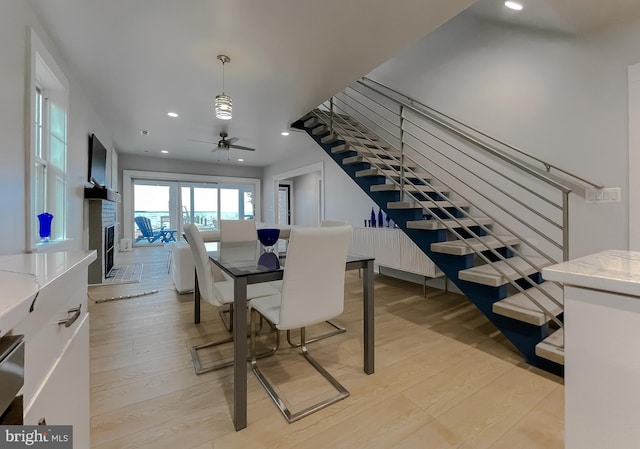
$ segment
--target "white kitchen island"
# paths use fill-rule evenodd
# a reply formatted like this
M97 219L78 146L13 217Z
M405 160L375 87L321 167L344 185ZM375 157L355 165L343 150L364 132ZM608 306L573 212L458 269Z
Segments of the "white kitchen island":
M96 257L96 251L68 251L0 256L0 337L7 335L24 335L25 349L24 382L21 392L24 398L24 424L72 425L74 447L89 448L90 413L89 406L89 319L87 311L87 276L88 266Z
M565 387L565 449L627 449L640 447L640 252L616 250L609 250L544 268L542 274L545 280L564 283Z

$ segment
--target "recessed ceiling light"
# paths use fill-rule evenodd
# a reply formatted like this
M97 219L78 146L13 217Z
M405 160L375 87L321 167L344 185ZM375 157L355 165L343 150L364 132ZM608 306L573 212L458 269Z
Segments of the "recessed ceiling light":
M141 128L140 132L142 135L147 136L151 133L148 130L142 129Z
M239 162L243 162L245 160L241 158L240 158L236 160Z
M179 116L177 113L173 112L169 112L166 114L170 117L175 118Z
M506 1L505 4L505 6L513 10L519 11L523 9L523 5L520 3L513 1Z
M166 154L170 153L167 151L169 150L161 150L161 153Z
M288 136L290 133L286 131L284 131L280 133L282 134L280 135L284 136Z

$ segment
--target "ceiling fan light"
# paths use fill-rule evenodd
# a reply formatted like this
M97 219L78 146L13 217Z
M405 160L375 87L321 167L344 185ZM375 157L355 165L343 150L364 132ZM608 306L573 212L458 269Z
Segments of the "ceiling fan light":
M232 118L232 101L230 97L224 94L222 94L215 97L215 112L217 119L228 120Z

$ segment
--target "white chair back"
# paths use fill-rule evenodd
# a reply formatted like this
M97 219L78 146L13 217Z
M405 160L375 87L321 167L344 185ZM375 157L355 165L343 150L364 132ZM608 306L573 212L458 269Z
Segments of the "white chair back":
M348 223L344 221L334 220L322 220L320 227L329 227L340 226L344 226L348 225Z
M184 224L183 230L192 252L197 276L199 289L202 299L216 306L223 305L217 294L214 284L217 280L221 280L221 273L218 267L209 259L203 239L199 230L194 224Z
M278 328L282 330L300 328L334 318L342 313L344 306L344 290L345 268L349 243L352 232L351 226L317 228L292 227L285 265L282 289L282 296Z
M233 242L253 240L258 240L255 220L220 220L220 242Z

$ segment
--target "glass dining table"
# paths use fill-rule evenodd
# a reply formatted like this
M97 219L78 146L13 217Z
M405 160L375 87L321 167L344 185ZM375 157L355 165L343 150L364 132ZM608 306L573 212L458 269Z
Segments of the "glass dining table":
M263 246L257 241L246 242L218 242L206 244L210 260L234 280L234 303L233 324L234 364L232 417L235 429L240 430L247 426L247 377L248 369L247 356L248 352L247 337L247 285L283 279L286 253L275 253L265 252ZM374 297L373 278L374 258L364 256L348 255L345 270L362 269L363 297L363 369L366 374L374 374ZM194 293L194 323L200 323L200 293L196 274Z

